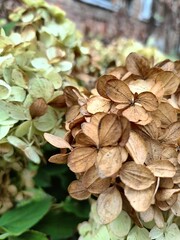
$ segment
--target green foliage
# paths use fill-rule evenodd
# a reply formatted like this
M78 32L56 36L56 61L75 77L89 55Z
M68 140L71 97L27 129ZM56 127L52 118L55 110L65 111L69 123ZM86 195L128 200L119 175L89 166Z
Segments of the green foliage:
M26 231L39 221L49 210L51 206L52 200L52 198L47 195L43 195L39 198L37 198L32 200L27 203L24 203L24 204L6 212L0 219L0 224L1 232L4 232L0 235L0 239L6 239L7 236L18 236L25 232Z
M48 240L47 236L43 233L32 230L30 230L18 237L11 237L10 240Z

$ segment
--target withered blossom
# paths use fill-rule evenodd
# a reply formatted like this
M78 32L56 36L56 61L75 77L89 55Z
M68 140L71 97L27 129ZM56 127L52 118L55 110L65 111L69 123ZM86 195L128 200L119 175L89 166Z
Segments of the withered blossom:
M55 146L61 149L60 153L50 158L50 161L56 163L66 163L69 167L76 175L77 179L71 183L68 189L71 196L80 200L89 198L92 195L97 198L97 212L102 224L108 224L118 217L124 209L137 225L142 227L144 222L155 221L156 226L163 228L166 214L172 211L174 215L180 216L179 205L180 207L180 136L179 105L179 86L180 82L179 73L179 62L164 61L152 67L148 60L132 52L127 58L126 65L115 69L103 76L97 79L96 88L89 92L80 92L75 88L68 87L64 91L64 95L67 106L66 123L67 133L64 139L49 134L45 134L45 139Z

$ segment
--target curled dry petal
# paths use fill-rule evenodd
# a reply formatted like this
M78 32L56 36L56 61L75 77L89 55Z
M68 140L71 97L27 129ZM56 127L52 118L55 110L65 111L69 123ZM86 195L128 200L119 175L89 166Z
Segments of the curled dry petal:
M50 143L52 145L58 148L66 148L70 149L72 148L69 143L62 138L51 134L49 133L44 133L44 137L46 141Z
M46 102L43 98L39 98L37 99L31 104L29 109L31 117L33 118L42 116L46 113L48 106Z
M128 107L132 102L134 98L134 97L129 88L127 84L120 80L111 80L107 82L106 92L108 97L113 101L122 105L122 108Z
M81 126L82 132L92 140L96 146L99 146L98 128L99 123L101 119L105 116L105 113L96 113L96 114L92 116L90 122L83 123Z
M135 163L140 164L144 164L146 160L147 156L147 148L143 139L139 134L134 131L131 131L130 134L128 141L126 144L126 148L128 152L131 156L135 162Z
M105 112L105 113L109 111L111 105L110 100L103 98L99 96L94 96L90 98L87 102L87 111L92 114L94 114L98 112Z
M120 118L122 131L121 137L119 143L120 146L123 147L124 147L127 142L129 138L131 126L130 127L130 122L125 117L121 116Z
M126 59L126 67L128 70L130 72L136 75L141 75L139 76L145 77L150 69L149 62L145 57L141 56L136 53L132 52L134 53L130 53Z
M98 78L96 87L98 92L102 97L107 98L108 98L107 94L106 93L106 86L108 81L113 80L118 80L115 76L111 75L105 75L101 76L100 78Z
M120 170L120 177L123 183L129 187L135 190L143 190L149 188L154 182L155 184L156 179L155 177L149 169L143 165L137 164L135 162L131 161L129 162L124 163Z
M173 194L178 193L180 192L180 189L159 189L157 193L156 194L156 199L159 201L165 201L171 198Z
M71 197L77 199L77 200L81 200L88 199L89 198L91 194L86 190L81 181L77 180L76 180L72 182L71 183L68 188L68 191Z
M110 185L111 181L111 178L109 178L101 179L98 174L97 170L94 165L86 172L85 173L82 178L82 183L86 189L88 189L89 192L95 194L99 194L106 190Z
M153 161L152 163L147 166L154 175L154 176L159 177L171 178L172 177L175 175L176 171L175 167L170 161L166 160L156 160L158 161Z
M75 136L76 145L75 143L76 146L82 146L80 147L87 146L94 146L95 144L95 142L81 131Z
M70 86L68 86L64 88L64 94L66 103L68 107L70 107L77 104L78 100L78 95L76 94L77 92L80 96L79 90L74 87Z
M68 159L68 166L73 172L77 173L86 172L89 168L93 166L96 160L97 156L97 151L95 148L87 147L77 147L69 154Z
M120 139L122 132L121 124L118 118L115 114L107 114L109 115L105 115L100 121L98 127L98 133L99 141L99 145L104 147L106 146L117 145L119 139Z
M122 209L122 199L120 193L117 189L115 186L108 188L108 189L99 195L97 202L97 212L100 218L100 220L102 223L103 224L107 224L111 222L118 217Z
M168 71L163 71L159 73L158 72L156 79L155 78L156 82L157 85L160 81L161 87L161 89L164 88L164 95L170 95L176 92L177 89L180 83L180 79L172 72Z
M153 200L155 188L155 183L148 188L143 190L135 190L126 186L125 187L125 194L131 205L137 212L143 212L147 210L150 206Z
M147 111L153 111L157 110L159 103L158 105L158 101L156 97L153 93L149 92L143 92L139 94L136 100L136 103L138 103L142 105Z
M52 156L48 159L49 162L59 164L66 164L67 162L68 154L56 154Z
M97 156L96 166L100 177L103 178L109 177L116 173L121 168L122 164L121 152L121 148L119 147L104 147L100 149Z

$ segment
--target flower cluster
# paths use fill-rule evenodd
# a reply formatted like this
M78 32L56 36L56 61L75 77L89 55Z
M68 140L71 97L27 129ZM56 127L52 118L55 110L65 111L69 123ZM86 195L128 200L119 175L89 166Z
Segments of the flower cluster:
M116 219L123 209L129 214L138 226L142 226L143 222L148 222L154 220L158 227L164 226L164 217L163 212L172 211L174 215L180 216L179 208L180 204L180 155L179 150L180 138L179 103L180 97L179 92L180 74L179 69L180 63L167 60L151 67L147 59L132 52L127 58L125 66L118 67L113 70L107 75L102 76L97 80L96 87L91 93L85 92L81 93L74 87L67 87L64 91L64 96L66 104L68 108L66 114L66 128L68 131L64 139L45 133L45 139L55 146L61 148L61 153L53 156L48 161L58 163L67 163L68 167L76 174L77 179L70 184L68 191L72 197L80 200L89 198L92 195L97 197L97 212L103 225L109 223Z
M43 136L43 132L50 132L60 136L64 136L64 130L62 126L62 122L64 115L64 108L62 90L65 86L71 85L78 86L77 80L70 76L76 57L76 51L81 55L81 36L74 26L76 25L66 17L64 11L57 7L46 3L42 0L38 1L29 1L23 0L24 4L19 7L10 15L10 19L16 23L16 26L8 36L2 28L0 31L0 161L1 159L0 167L2 178L0 185L7 187L5 189L11 188L12 180L9 176L13 174L14 177L17 181L18 185L14 195L10 196L7 191L2 190L0 200L2 204L1 212L6 211L9 207L13 205L13 198L20 190L26 188L25 180L22 178L25 168L28 172L28 164L29 160L37 164L44 160L44 156L41 149L45 144Z

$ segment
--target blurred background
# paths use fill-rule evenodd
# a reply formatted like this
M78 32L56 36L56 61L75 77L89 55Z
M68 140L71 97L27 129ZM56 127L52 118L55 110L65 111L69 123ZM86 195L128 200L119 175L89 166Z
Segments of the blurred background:
M171 56L180 57L180 0L48 0L48 2L58 5L67 12L67 16L76 23L77 27L82 31L87 39L97 39L101 40L105 43L109 43L114 39L120 37L135 39L147 45L156 47L163 52ZM0 13L1 17L5 17L11 9L20 4L20 0L0 0Z

